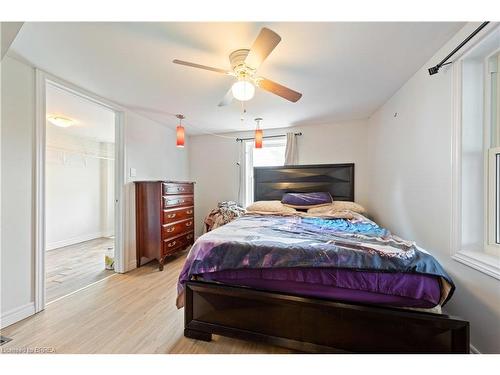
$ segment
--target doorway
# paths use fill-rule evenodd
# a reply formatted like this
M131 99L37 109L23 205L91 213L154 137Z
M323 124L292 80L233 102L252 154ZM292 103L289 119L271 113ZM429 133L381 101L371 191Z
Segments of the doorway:
M51 84L47 84L46 88L45 179L45 275L46 299L48 303L72 293L113 274L114 263L114 181L115 115L114 111Z
M36 257L35 298L36 312L43 310L46 303L50 303L81 290L93 284L124 270L122 231L123 143L122 119L123 113L119 108L87 92L43 72L37 70L37 114L36 137L37 154L36 187Z

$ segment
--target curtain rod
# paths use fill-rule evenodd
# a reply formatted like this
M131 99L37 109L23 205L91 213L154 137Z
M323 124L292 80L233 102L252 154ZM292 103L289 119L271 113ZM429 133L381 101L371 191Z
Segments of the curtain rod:
M437 73L438 73L440 68L445 65L451 64L453 62L445 62L449 59L459 50L467 43L477 34L487 25L490 23L489 20L488 22L484 22L475 30L464 40L452 51L440 62L436 65L430 68L428 68L429 75L433 75Z
M286 137L286 134L281 134L283 135L278 135L264 136L263 139L273 138ZM250 140L254 140L256 138L251 137L249 138L236 138L236 140L237 142ZM300 133L294 133L295 136L302 136L302 132L298 132Z

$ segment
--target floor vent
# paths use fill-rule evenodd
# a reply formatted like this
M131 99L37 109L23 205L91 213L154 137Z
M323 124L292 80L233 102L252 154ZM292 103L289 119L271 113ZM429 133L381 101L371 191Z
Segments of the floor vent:
M5 344L11 341L12 341L12 339L4 336L0 336L0 346Z

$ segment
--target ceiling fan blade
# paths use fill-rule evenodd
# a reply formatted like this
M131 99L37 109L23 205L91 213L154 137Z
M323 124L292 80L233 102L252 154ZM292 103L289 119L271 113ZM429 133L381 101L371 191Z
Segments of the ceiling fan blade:
M262 28L257 38L251 48L245 60L245 64L253 69L257 69L261 64L269 55L279 43L281 41L281 37L273 31L267 28Z
M272 81L264 78L258 79L258 86L263 89L279 96L288 100L292 102L297 102L302 96L302 94Z
M174 58L173 63L187 66L202 69L211 71L224 74L230 75L233 73L232 72L222 69L207 66L189 62L176 59L175 60Z
M218 105L220 107L225 106L231 103L233 99L232 89L230 88L227 93L226 93L224 97Z

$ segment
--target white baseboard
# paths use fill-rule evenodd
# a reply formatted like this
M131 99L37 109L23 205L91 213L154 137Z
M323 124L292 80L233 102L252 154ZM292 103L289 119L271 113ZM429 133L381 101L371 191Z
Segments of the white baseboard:
M470 345L470 353L473 354L481 354L481 352L475 347L471 344Z
M31 302L27 304L11 310L4 313L0 318L0 328L4 328L35 314L35 302Z
M98 233L93 233L75 237L68 239L57 241L51 243L47 243L46 246L46 251L48 251L67 246L87 241L98 238L105 237L106 237L106 233L100 232L96 232Z

